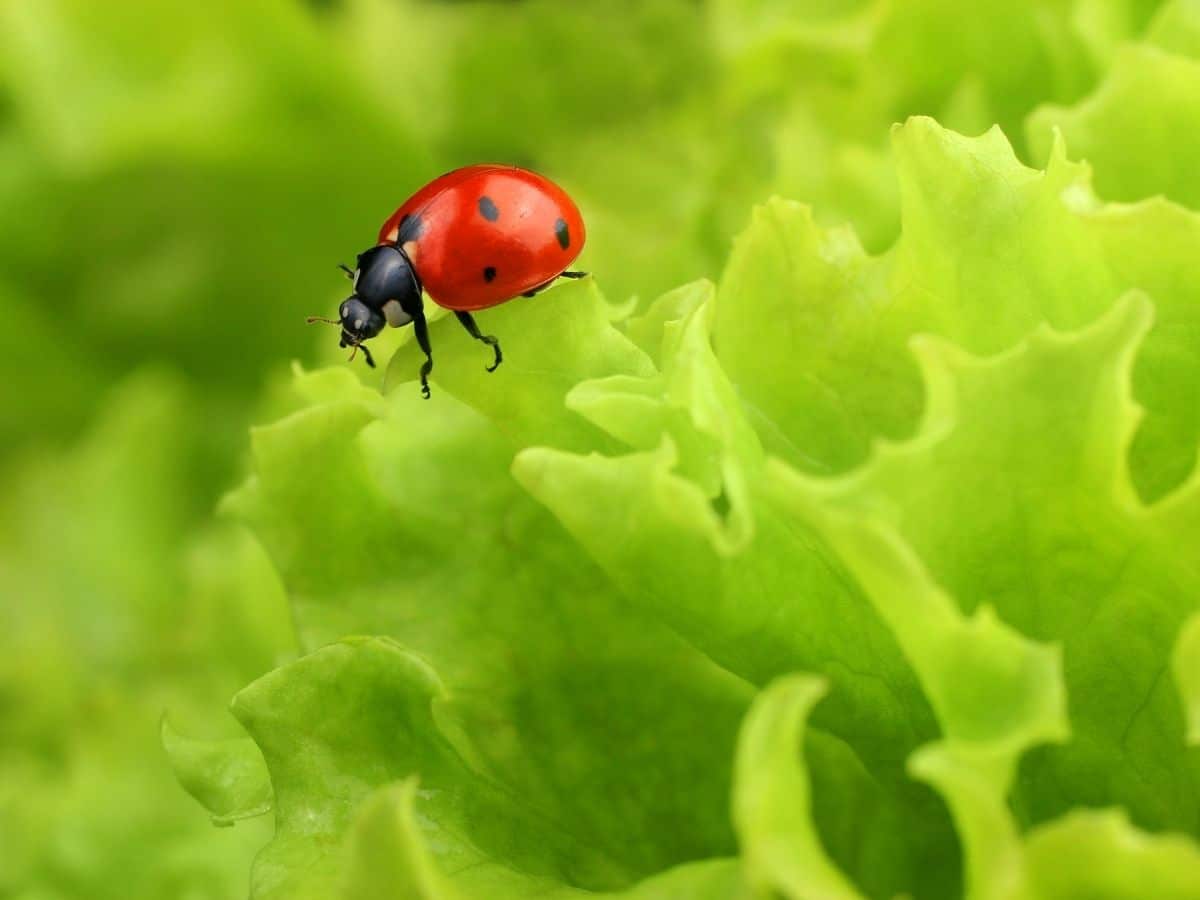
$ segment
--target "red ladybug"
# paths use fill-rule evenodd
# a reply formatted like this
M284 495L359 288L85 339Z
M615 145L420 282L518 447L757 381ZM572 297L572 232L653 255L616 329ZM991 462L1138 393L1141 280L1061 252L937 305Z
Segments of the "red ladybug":
M503 360L498 338L480 332L470 312L495 306L518 295L531 296L560 277L579 278L585 273L566 270L584 246L585 227L577 206L561 188L539 174L513 166L485 164L464 167L438 177L409 198L381 227L377 245L358 255L355 270L342 266L354 283L354 292L339 307L339 319L310 318L342 326L340 347L361 348L369 366L375 363L363 342L377 335L386 324L396 327L412 324L426 360L419 371L423 396L429 397L428 376L434 366L422 300L423 291L440 306L454 311L470 336L494 348L494 361L487 371L494 371Z

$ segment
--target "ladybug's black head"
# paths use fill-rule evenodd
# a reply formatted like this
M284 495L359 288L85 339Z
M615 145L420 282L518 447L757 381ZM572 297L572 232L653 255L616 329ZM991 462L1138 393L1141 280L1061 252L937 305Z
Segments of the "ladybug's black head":
M342 331L339 347L359 347L364 341L377 335L384 327L385 319L381 312L372 308L356 295L352 295L339 306L339 318ZM373 364L369 353L363 348L369 364Z

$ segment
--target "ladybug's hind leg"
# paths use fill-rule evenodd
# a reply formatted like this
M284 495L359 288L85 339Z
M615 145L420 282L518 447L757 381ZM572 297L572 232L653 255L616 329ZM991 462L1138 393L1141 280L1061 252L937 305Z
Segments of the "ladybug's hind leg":
M495 371L503 361L503 356L499 341L495 336L482 334L470 313L457 310L456 315L459 321L473 338L491 346L494 352L494 361L492 365L487 367L487 371L491 372Z
M584 277L589 273L581 271L568 270L562 272L553 279L541 285L523 293L522 296L528 298L535 296L550 286L559 278L579 279Z

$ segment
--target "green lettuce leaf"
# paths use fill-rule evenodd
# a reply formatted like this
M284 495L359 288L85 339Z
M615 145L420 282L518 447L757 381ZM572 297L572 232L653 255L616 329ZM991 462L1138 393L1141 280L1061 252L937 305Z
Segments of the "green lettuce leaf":
M1151 307L1146 298L1131 294L1091 329L1069 337L1042 332L1006 355L980 361L935 341L918 344L929 392L921 430L911 442L881 450L870 466L840 482L816 485L778 470L782 489L797 497L821 495L840 510L832 537L891 622L933 702L946 739L979 741L1016 729L1021 749L1066 737L1064 700L1069 696L1071 740L1061 746L1039 748L1025 757L1012 802L1025 821L1043 821L1079 804L1121 803L1140 826L1185 829L1196 815L1194 794L1172 788L1199 775L1187 748L1176 692L1163 676L1179 629L1200 596L1194 553L1200 532L1162 528L1155 508L1140 505L1128 484L1123 457L1137 416L1128 385L1133 356L1150 323ZM1002 632L978 644L950 632L942 646L934 610L914 613L915 587L903 569L887 570L884 535L922 563L959 604L984 628L995 615L1036 640L1062 642L1062 678L1055 654L1017 655L1001 650ZM1029 720L1018 730L1012 716Z
M776 201L762 208L736 245L720 287L714 329L718 358L740 390L752 416L761 410L771 424L760 430L769 451L813 473L842 471L864 460L873 437L902 438L914 429L922 403L920 379L905 344L918 331L943 335L975 353L994 353L1011 346L1043 322L1062 329L1080 328L1102 315L1123 290L1145 289L1154 299L1158 317L1134 372L1135 397L1147 412L1131 453L1132 477L1142 495L1154 500L1182 482L1193 468L1200 430L1196 385L1200 383L1200 359L1191 332L1200 274L1193 248L1200 217L1163 202L1105 206L1091 192L1089 168L1069 161L1060 143L1043 173L1023 166L999 131L964 139L925 119L913 119L892 134L901 187L904 228L899 242L884 256L868 257L846 229L820 229L804 207ZM794 351L801 356L796 365L780 366L772 361Z
M438 701L447 691L427 664L387 639L360 639L329 646L257 682L237 697L233 708L264 752L276 786L279 821L276 838L255 864L254 897L327 897L341 878L347 896L358 896L372 884L388 885L394 896L477 896L586 895L564 885L587 884L596 887L628 877L601 848L580 841L569 821L541 815L531 800L471 771L447 738ZM727 865L680 877L687 882L729 881ZM420 783L410 779L398 795L385 785L420 770ZM305 753L296 753L295 741L302 734ZM342 849L340 840L349 829L349 847ZM362 809L352 827L351 816L361 804ZM369 796L371 785L386 786Z
M279 567L291 596L303 646L311 651L347 634L393 635L442 687L428 687L439 735L434 744L454 748L442 780L496 784L560 829L592 859L577 876L582 886L615 888L679 862L733 850L725 803L730 776L726 764L750 690L656 624L628 609L586 557L506 475L513 446L495 429L436 385L433 401L422 401L413 384L400 386L385 404L339 369L299 377L300 389L316 402L255 434L256 476L225 506L253 524ZM299 802L284 799L322 794L295 753L316 712L338 702L315 695L311 705L291 712L267 757L281 826L286 831ZM334 687L343 677L302 667L279 672L261 687L286 699ZM422 756L353 776L363 791L414 774L431 778ZM237 702L240 717L282 713L253 689ZM465 333L461 378L489 377ZM602 318L596 319L596 336L649 363ZM387 708L387 696L363 699L364 729ZM430 466L463 472L460 479L429 478ZM349 800L329 827L335 833L349 821ZM547 405L545 420L553 430L565 416ZM334 755L329 778L353 761ZM654 821L677 822L679 827L657 829ZM660 811L641 819L647 802ZM312 844L293 852L310 859ZM269 855L255 869L270 871Z
M850 229L822 230L804 207L775 200L757 213L717 286L701 280L668 293L625 322L589 280L482 313L481 324L504 340L509 358L496 374L482 370L488 354L445 317L435 322L435 399L422 402L412 382L421 357L408 342L392 358L384 400L343 370L296 374L297 411L254 433L255 474L225 505L258 533L285 580L306 656L246 688L234 708L268 761L278 833L255 867L255 897L318 896L388 883L427 897L597 893L822 896L1055 897L1090 891L1124 897L1139 858L1170 893L1193 883L1193 847L1153 832L1190 829L1197 812L1182 698L1194 695L1194 639L1182 630L1200 598L1198 476L1166 477L1196 443L1185 400L1159 390L1196 364L1182 327L1196 317L1184 286L1144 274L1183 255L1174 240L1117 242L1113 233L1192 220L1176 206L1103 207L1089 192L1088 171L1057 148L1045 173L1023 167L998 131L971 140L919 119L896 131L904 236L885 256L868 256ZM1137 848L1105 871L1085 862L1115 841ZM1156 413L1177 443L1138 441ZM1077 838L1070 868L1051 870L1053 848ZM1163 489L1151 504L1139 495L1138 471Z

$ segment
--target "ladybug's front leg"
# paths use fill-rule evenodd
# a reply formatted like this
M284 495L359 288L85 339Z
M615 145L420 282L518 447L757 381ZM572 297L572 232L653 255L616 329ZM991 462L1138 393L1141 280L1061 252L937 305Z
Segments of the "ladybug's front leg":
M498 338L493 335L482 334L470 313L457 310L456 315L460 322L472 337L492 347L494 352L494 363L486 368L489 373L496 370L504 359Z
M420 379L422 396L426 399L430 399L430 390L428 382L428 376L433 368L433 361L427 324L423 310L423 303L418 299L417 303L404 310L411 317L416 339L420 348L424 352L426 359L420 370Z

